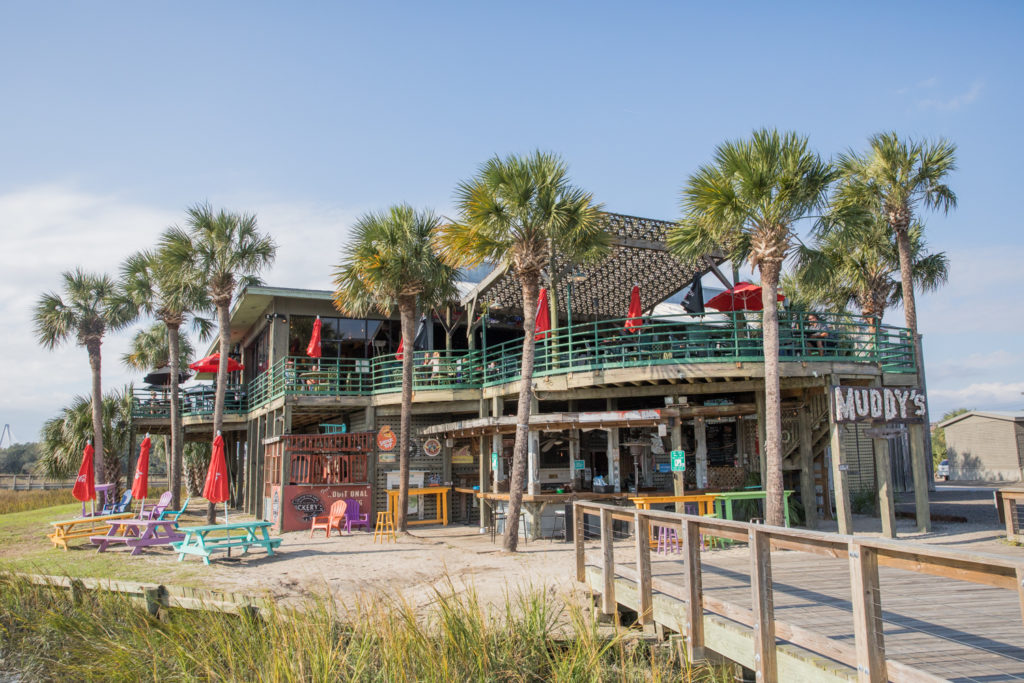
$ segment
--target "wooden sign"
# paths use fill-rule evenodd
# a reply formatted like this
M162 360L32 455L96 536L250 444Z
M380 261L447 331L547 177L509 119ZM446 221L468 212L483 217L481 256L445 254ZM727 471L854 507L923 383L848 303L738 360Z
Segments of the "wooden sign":
M442 446L439 440L435 438L428 438L423 445L423 450L426 455L430 457L436 457L442 452Z
M858 422L885 423L917 422L924 419L927 405L926 396L919 388L907 387L866 387L832 386L830 390L832 417L836 423L854 423Z
M393 450L397 443L397 437L390 425L383 425L379 431L376 438L377 446L379 450L384 452Z

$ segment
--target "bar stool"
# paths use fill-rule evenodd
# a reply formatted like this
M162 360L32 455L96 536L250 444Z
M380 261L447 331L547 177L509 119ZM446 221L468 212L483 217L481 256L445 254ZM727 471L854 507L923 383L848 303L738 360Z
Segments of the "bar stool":
M379 537L381 543L397 541L392 512L388 510L378 512L377 515L376 525L373 542L377 543Z
M666 526L659 526L657 553L666 555L670 552L677 554L681 553L678 535L674 528Z
M554 511L554 516L552 534L550 540L553 542L557 537L560 532L564 541L566 526L566 515L564 509Z
M491 540L493 544L496 538L497 528L499 524L505 521L506 517L505 512L495 512L493 522L491 526ZM528 526L525 513L521 512L519 514L520 528L524 531L520 536L523 540L524 545L528 545L528 541L529 535L528 530Z

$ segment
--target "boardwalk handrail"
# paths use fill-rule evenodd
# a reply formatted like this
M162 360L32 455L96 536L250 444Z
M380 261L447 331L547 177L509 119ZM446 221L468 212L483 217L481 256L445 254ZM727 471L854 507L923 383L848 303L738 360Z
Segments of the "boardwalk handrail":
M637 583L638 619L645 625L653 622L653 591L657 591L686 603L686 640L691 653L699 654L705 646L703 619L704 610L753 628L758 681L777 681L775 637L857 669L861 681L914 680L938 680L933 675L886 657L882 625L879 565L1016 591L1024 623L1024 562L996 555L939 548L929 545L763 525L672 512L635 509L595 502L575 501L573 517L577 581L586 582L584 515L600 516L601 564L601 608L607 615L616 611L615 574ZM799 551L849 560L855 647L796 625L775 620L772 591L770 549ZM748 542L751 549L752 610L702 594L700 540L703 535ZM651 575L650 524L675 528L682 546L686 580L683 588ZM632 523L637 555L636 570L614 565L613 524L615 520Z

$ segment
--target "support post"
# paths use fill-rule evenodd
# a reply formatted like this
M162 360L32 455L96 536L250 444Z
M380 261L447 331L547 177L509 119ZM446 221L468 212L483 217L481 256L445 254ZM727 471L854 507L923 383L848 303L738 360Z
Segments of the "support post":
M540 447L540 432L536 431L530 431L528 435L528 464L527 491L529 495L540 495L539 469ZM531 399L531 414L539 414L539 403L535 397ZM531 524L534 529L536 524Z
M619 433L617 428L610 428L607 433L607 439L608 449L607 453L609 481L614 485L613 491L617 493L621 492L621 471L619 445ZM617 409L617 400L609 397L606 401L606 410L613 411Z
M685 559L684 572L686 576L686 585L687 643L691 661L696 661L704 658L703 600L701 574L701 544L700 529L698 524L684 519L681 530L681 539L683 546L683 555Z
M842 447L842 440L841 425L835 421L834 407L832 405L832 396L829 400L830 447L831 453L831 466L834 489L834 498L839 534L852 534L852 517L850 505L849 488L845 459ZM838 378L830 376L829 386L839 386Z
M584 582L586 578L585 573L585 550L584 543L585 539L584 518L585 510L578 504L573 504L573 527L574 544L576 559L576 577L578 582Z
M883 438L872 438L873 444L877 486L877 492L883 535L888 538L896 538L894 498L892 483L889 448L888 440Z
M888 679L885 656L881 609L877 557L875 549L851 541L849 548L852 605L854 620L855 646L859 681L863 683L885 683Z
M682 450L682 421L679 417L673 418L671 430L671 450ZM673 494L676 496L685 496L685 472L673 472ZM680 513L685 513L685 504L680 502L675 502L675 512Z
M775 640L774 615L769 536L765 532L751 528L748 533L751 556L751 583L754 625L755 653L755 672L759 683L773 683L778 680Z
M755 392L755 403L757 418L757 427L759 468L762 488L766 490L767 475L766 452L765 448L766 438L766 411L764 387L762 382L762 387Z
M653 603L650 536L650 519L637 509L634 513L635 523L634 527L636 548L638 584L637 588L639 603L638 617L641 625L653 624Z
M705 421L703 417L697 417L694 421L695 443L695 456L697 489L707 489L708 485L708 453L707 448L706 425Z
M800 479L801 496L805 512L805 524L808 529L816 529L818 521L817 506L817 497L814 480L813 448L811 428L811 419L806 390L803 397L803 404L799 411L799 419Z
M908 438L912 468L915 497L915 508L917 527L918 531L927 532L931 531L931 523L929 493L929 473L928 460L930 453L926 450L924 437L925 429L922 424L909 424Z
M602 557L602 612L607 615L614 614L616 610L614 583L613 521L611 510L601 508L600 514L600 522Z

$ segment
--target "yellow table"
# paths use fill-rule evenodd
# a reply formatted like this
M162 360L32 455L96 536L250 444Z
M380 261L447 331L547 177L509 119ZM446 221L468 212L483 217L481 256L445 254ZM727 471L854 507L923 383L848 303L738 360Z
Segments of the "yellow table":
M449 487L427 487L423 488L411 488L407 491L409 496L427 496L432 495L436 497L437 518L410 520L407 514L407 525L417 525L441 523L445 526L449 525L448 512L448 499ZM399 492L396 488L387 490L388 498L388 509L393 512L397 509L397 504Z
M110 529L112 520L126 519L133 517L133 513L114 514L94 516L54 522L49 523L55 528L53 532L47 535L56 549L59 545L68 551L68 541L72 539L90 537L96 535L106 535Z
M698 494L696 495L643 497L634 497L630 498L637 509L649 510L651 504L672 503L692 503L697 505L699 516L714 516L714 501L719 494ZM656 522L649 525L649 540L652 547L657 547L657 542L653 533Z

